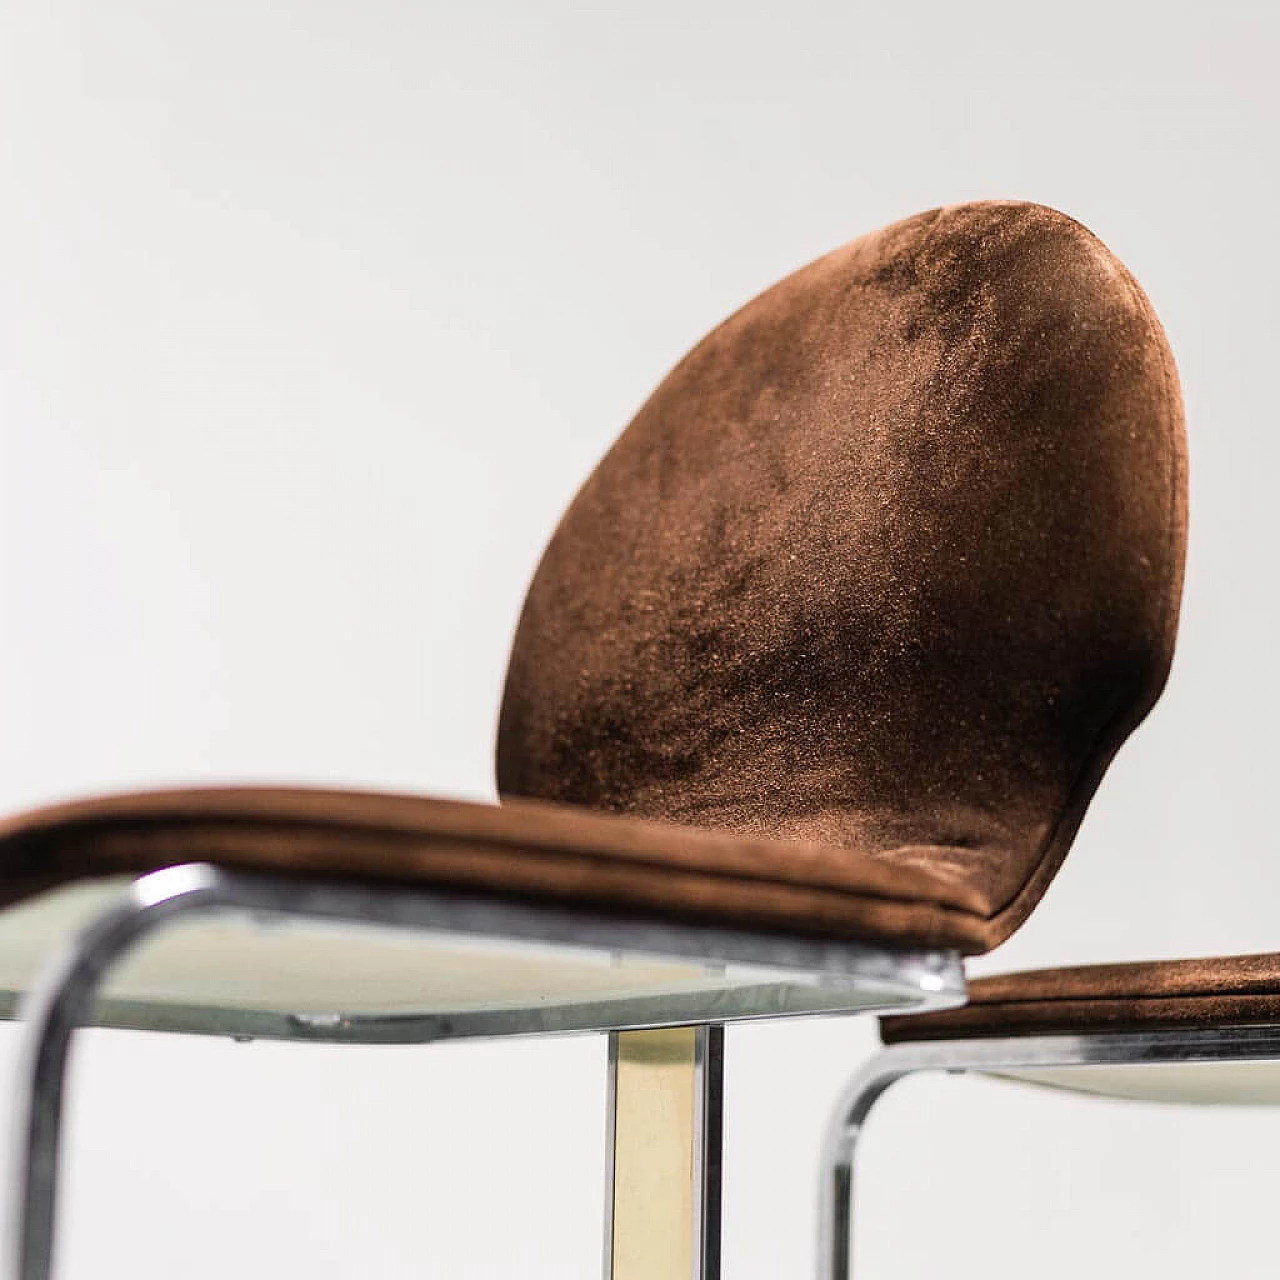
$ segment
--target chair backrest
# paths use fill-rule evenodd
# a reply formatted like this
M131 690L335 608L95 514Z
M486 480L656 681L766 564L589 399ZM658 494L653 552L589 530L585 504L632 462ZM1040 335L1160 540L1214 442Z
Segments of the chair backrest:
M552 538L529 590L508 670L497 752L499 792L675 822L826 843L933 869L975 886L990 909L992 946L1025 919L1058 867L1111 756L1156 700L1170 665L1179 607L1186 525L1184 425L1175 367L1159 322L1131 274L1088 230L1059 212L1026 203L976 203L926 212L854 241L784 279L712 331L666 378L586 482Z

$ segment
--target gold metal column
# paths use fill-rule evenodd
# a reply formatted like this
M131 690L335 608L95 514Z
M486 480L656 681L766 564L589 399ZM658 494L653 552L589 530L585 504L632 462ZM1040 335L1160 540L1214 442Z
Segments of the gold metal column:
M608 1195L605 1240L605 1280L719 1280L723 1098L723 1027L703 1026L610 1033L609 1042L608 1132Z

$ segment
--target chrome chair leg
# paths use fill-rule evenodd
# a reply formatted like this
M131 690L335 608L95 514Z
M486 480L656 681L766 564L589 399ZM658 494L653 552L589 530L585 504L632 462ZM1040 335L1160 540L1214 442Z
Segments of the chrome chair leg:
M903 1043L886 1048L872 1058L847 1085L831 1115L823 1143L818 1224L818 1280L849 1280L852 1270L854 1168L858 1141L869 1113L892 1085L911 1075L929 1071L984 1074L1035 1081L1036 1074L1088 1067L1280 1062L1280 1026L1225 1026L1216 1028L1079 1035L1056 1035Z
M68 946L23 1003L24 1051L17 1082L13 1161L10 1185L9 1275L15 1280L47 1280L51 1272L58 1173L58 1155L68 1057L74 1030L88 1019L103 978L118 960L160 925L181 915L236 905L227 892L233 883L210 868L184 865L146 877L132 884L121 899L97 918Z
M872 1058L844 1089L828 1123L822 1148L817 1260L819 1280L847 1280L851 1273L852 1213L855 1159L857 1144L867 1117L874 1106L891 1086L907 1075L934 1067L926 1055L903 1051L931 1047L913 1045L886 1049Z

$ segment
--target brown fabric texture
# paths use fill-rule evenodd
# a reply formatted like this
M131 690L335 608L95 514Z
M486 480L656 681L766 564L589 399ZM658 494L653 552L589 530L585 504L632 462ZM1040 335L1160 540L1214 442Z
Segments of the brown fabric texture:
M989 977L970 983L968 1005L937 1013L881 1019L882 1037L886 1043L921 1040L1150 1029L1231 1024L1280 1024L1280 953L1037 970Z
M983 951L1007 936L1035 905L1059 864L1111 755L1159 695L1173 650L1185 538L1185 470L1181 403L1170 352L1148 302L1122 265L1080 224L1038 205L987 202L931 211L850 243L778 284L714 330L666 378L586 484L551 541L529 592L512 653L498 735L499 806L317 790L247 788L156 793L57 807L0 824L0 903L66 880L201 859L244 868L438 886L825 936Z
M996 945L1027 917L1058 868L1111 756L1155 701L1167 675L1178 615L1186 531L1184 422L1173 358L1147 299L1121 263L1084 227L1056 211L1027 203L980 203L930 211L850 243L774 286L713 331L667 377L585 484L552 539L528 593L509 668L496 751L501 794L842 851L851 861L926 872L977 902L976 951Z
M236 787L142 793L75 802L39 810L0 823L0 906L65 881L119 874L136 874L182 862L209 861L231 868L460 890L749 928L839 938L855 935L896 943L971 949L981 944L981 920L972 891L919 868L892 865L805 842L786 843L583 812L532 802L491 805L375 793L297 789Z

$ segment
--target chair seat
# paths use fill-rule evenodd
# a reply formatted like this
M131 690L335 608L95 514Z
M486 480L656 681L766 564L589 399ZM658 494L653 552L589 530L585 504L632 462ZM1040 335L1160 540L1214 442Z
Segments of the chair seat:
M842 849L769 840L606 815L533 801L486 804L401 795L302 788L235 787L156 791L103 797L35 810L0 823L0 904L9 905L44 890L80 880L146 872L186 862L209 862L226 868L458 889L512 898L831 938L974 951L983 949L983 903L969 887L931 871Z
M1231 1025L1280 1025L1280 953L1059 968L999 975L973 981L969 987L969 1003L962 1008L914 1016L881 1019L882 1039L887 1043L981 1037L1006 1037L1037 1034L1118 1032Z

